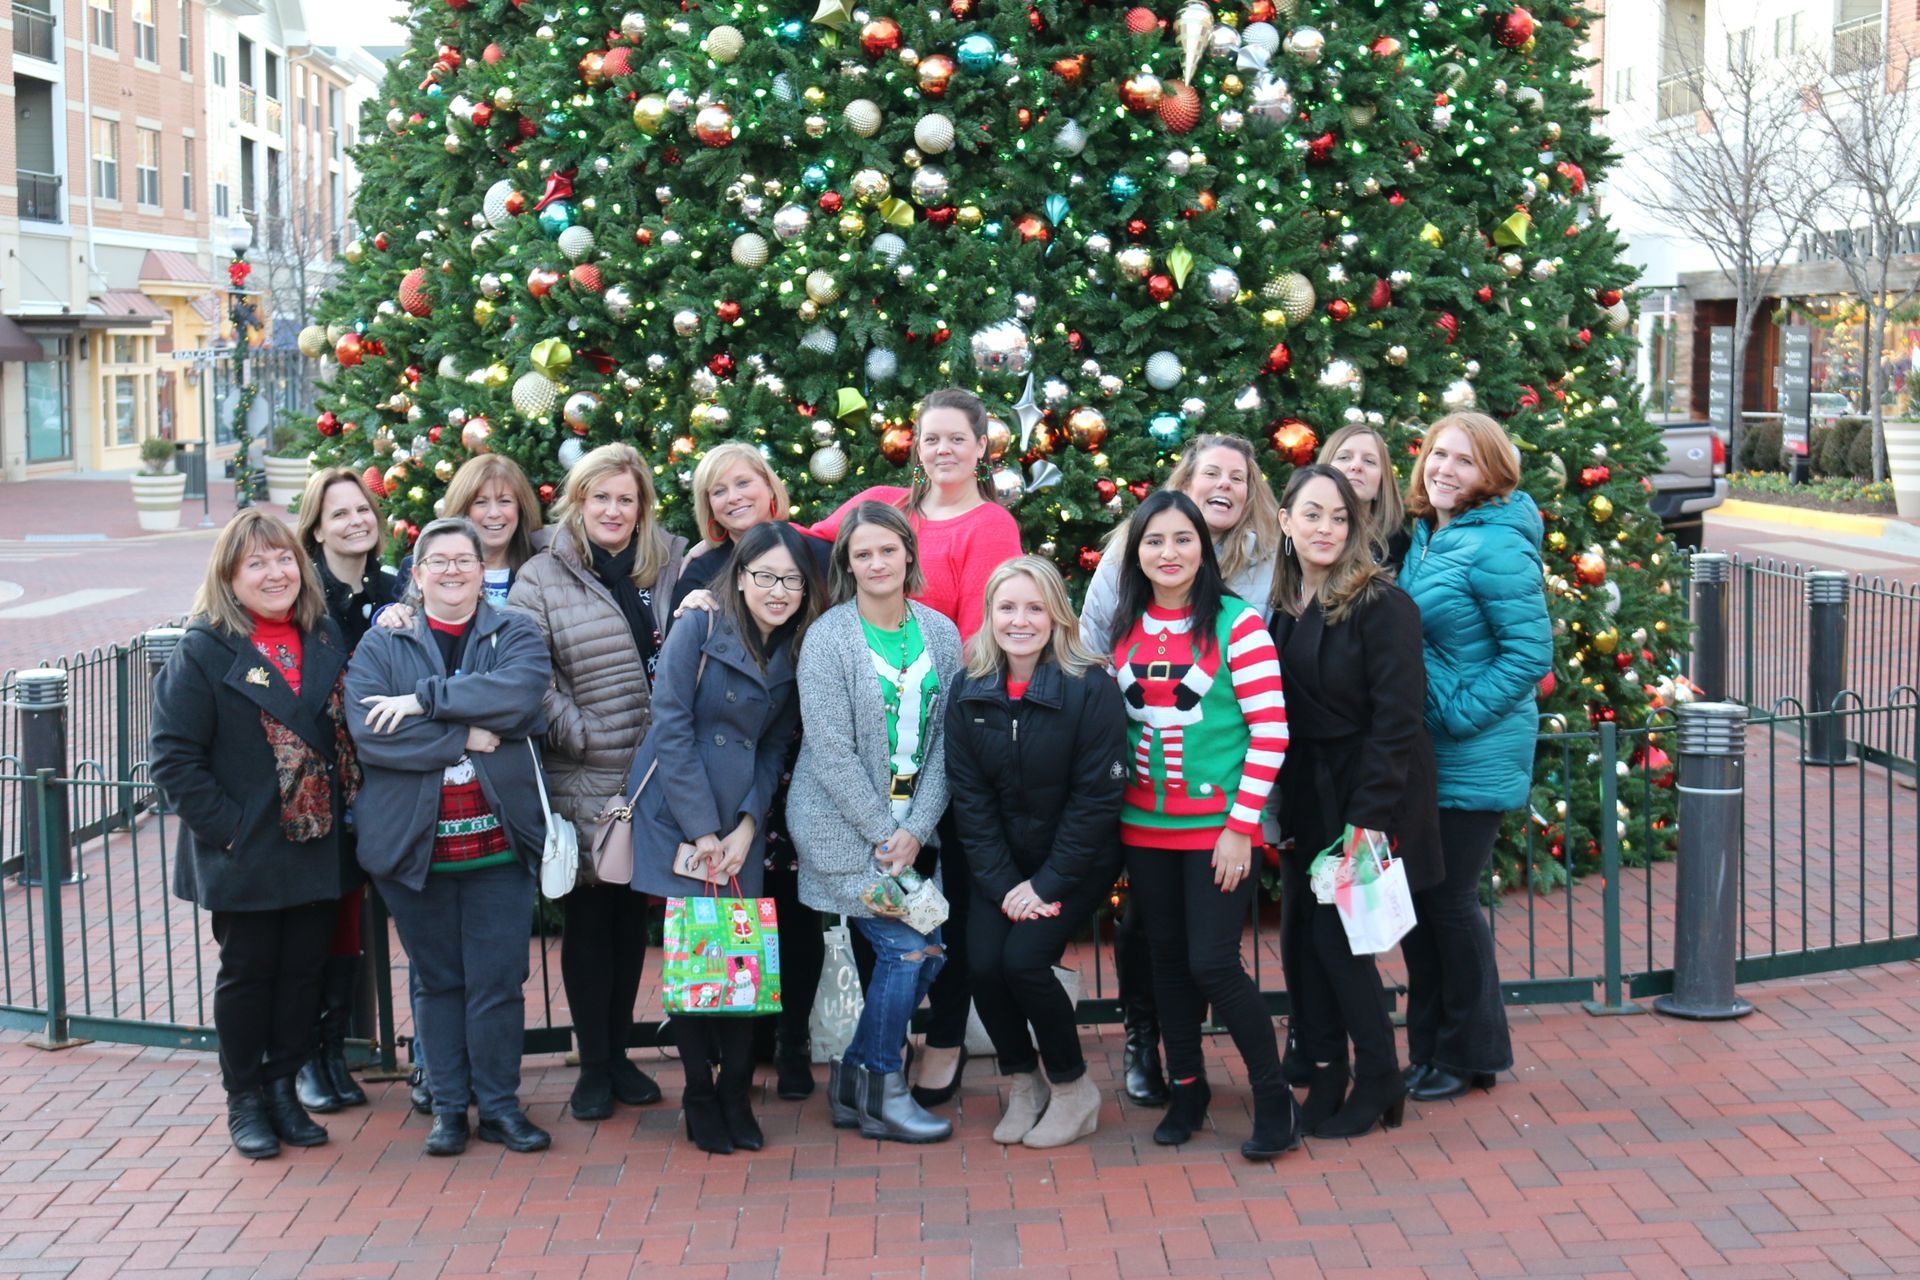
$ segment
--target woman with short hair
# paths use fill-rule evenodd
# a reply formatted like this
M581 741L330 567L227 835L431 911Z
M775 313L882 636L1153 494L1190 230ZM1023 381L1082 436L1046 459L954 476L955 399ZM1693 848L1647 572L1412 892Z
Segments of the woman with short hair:
M625 793L630 765L650 722L652 684L685 541L660 527L650 468L634 447L618 442L593 449L570 469L548 548L528 562L513 582L508 604L533 616L552 652L553 677L546 697L548 782L554 808L590 834L607 799ZM583 859L583 881L563 898L562 974L582 1066L569 1108L580 1121L609 1118L615 1099L631 1107L659 1101L659 1087L626 1056L650 923L646 900L627 885L596 882Z
M478 1138L521 1152L543 1150L551 1138L527 1119L518 1098L528 952L524 936L535 896L535 872L546 834L536 737L546 728L544 700L552 672L546 644L530 617L486 604L482 594L484 546L472 522L456 516L431 522L414 545L413 592L420 611L409 629L373 629L353 657L346 680L351 727L366 773L361 811L384 816L359 843L359 859L382 894L417 977L416 1032L426 1045L434 1120L424 1148L430 1156L456 1156L468 1146L468 1106L478 1106Z
M317 576L290 529L256 507L234 515L214 544L185 635L155 680L151 772L181 826L174 873L173 893L207 910L220 955L212 1006L231 1138L239 1154L259 1159L278 1155L281 1143L311 1147L328 1138L298 1102L293 1077L312 1052L325 966L339 900L364 882L343 838L344 817L359 787L360 773L347 726L340 680L349 656L336 624L328 617Z

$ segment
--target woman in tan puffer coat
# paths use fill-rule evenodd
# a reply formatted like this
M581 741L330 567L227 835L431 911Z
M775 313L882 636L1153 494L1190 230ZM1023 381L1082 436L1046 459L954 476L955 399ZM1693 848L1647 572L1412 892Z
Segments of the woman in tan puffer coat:
M584 844L605 801L626 792L629 766L650 722L652 677L686 543L658 527L650 471L631 445L611 444L593 450L572 467L553 522L557 527L547 549L526 564L513 583L508 604L533 616L547 640L555 674L545 700L547 778L553 805L577 826ZM624 883L593 882L591 865L582 859L582 881L564 899L562 973L582 1069L569 1105L576 1119L599 1120L611 1116L614 1100L637 1106L660 1100L659 1087L626 1056L648 936L647 899Z

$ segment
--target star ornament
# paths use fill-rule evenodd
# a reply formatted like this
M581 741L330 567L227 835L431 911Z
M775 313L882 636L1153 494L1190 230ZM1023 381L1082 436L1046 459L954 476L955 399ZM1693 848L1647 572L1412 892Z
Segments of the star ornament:
M1034 431L1044 418L1044 411L1039 407L1035 398L1034 377L1030 372L1024 385L1022 398L1012 406L1020 425L1020 446L1023 452L1029 447L1029 442Z
M850 23L852 19L852 4L847 0L820 0L811 21L838 31Z

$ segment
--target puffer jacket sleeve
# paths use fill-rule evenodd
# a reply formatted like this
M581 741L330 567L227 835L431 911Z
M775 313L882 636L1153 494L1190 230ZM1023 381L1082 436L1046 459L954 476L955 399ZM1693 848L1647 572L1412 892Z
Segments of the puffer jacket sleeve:
M994 790L987 771L977 757L981 745L969 727L968 703L950 694L947 707L945 764L955 827L974 882L985 896L998 902L1023 879L1006 843L1004 824L1001 819L1001 798Z
M1486 529L1486 546L1466 564L1464 586L1486 624L1495 651L1487 663L1434 691L1427 706L1436 728L1455 739L1468 738L1496 724L1532 693L1535 685L1551 670L1553 647L1538 550L1516 527L1497 524Z
M1081 678L1086 688L1072 748L1075 763L1067 804L1062 811L1051 851L1043 865L1031 878L1032 889L1044 901L1056 903L1095 875L1110 877L1127 774L1128 719L1117 684L1102 671L1094 669Z
M555 641L550 594L552 575L564 571L552 558L552 552L545 552L531 560L515 577L509 593L508 605L532 618L549 653L550 663ZM589 747L588 713L561 690L558 674L555 670L542 699L547 719L546 740L564 755L577 759L584 757Z
M865 763L860 760L854 728L855 718L846 660L836 646L836 636L845 637L844 629L823 621L807 634L800 657L798 675L801 713L807 752L823 766L816 770L816 777L849 827L871 846L878 846L890 837L895 828L889 807L872 786Z
M1080 620L1081 638L1087 649L1105 661L1110 660L1115 638L1113 632L1117 605L1120 555L1116 554L1120 547L1110 546L1102 557L1090 582L1082 604Z

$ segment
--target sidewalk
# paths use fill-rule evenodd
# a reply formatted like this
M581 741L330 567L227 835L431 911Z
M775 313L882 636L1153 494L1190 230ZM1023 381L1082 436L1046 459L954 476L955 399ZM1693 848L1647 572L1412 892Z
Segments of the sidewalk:
M1361 1276L1461 1280L1521 1276L1832 1277L1920 1273L1920 1002L1911 965L1746 988L1759 1011L1738 1023L1683 1023L1655 1017L1601 1019L1562 1006L1512 1011L1519 1064L1492 1094L1411 1109L1404 1129L1347 1143L1313 1141L1269 1168L1237 1155L1250 1118L1236 1059L1223 1038L1209 1048L1216 1098L1210 1129L1181 1150L1151 1143L1154 1116L1118 1100L1119 1032L1087 1039L1106 1104L1094 1139L1053 1153L1001 1148L989 1139L1003 1082L982 1062L969 1070L953 1142L922 1148L883 1146L831 1129L824 1102L756 1102L770 1145L760 1155L713 1159L691 1148L679 1132L677 1064L640 1055L668 1088L667 1102L592 1128L562 1117L572 1073L553 1058L530 1060L522 1096L556 1140L547 1154L520 1158L480 1143L455 1161L423 1157L424 1121L407 1113L403 1084L372 1088L373 1106L327 1117L332 1144L254 1165L227 1152L216 1069L211 1056L95 1046L48 1054L0 1037L0 1275L348 1277L526 1276L913 1277Z

